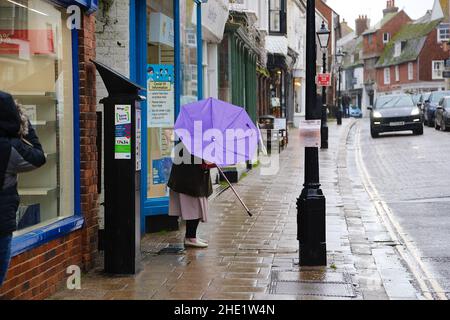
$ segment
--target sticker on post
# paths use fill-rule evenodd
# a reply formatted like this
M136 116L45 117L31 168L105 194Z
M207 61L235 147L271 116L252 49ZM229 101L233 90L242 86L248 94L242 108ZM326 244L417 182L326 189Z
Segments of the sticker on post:
M131 105L116 105L115 108L115 160L131 160L131 131L132 127L131 118Z
M300 122L299 134L300 132L300 142L303 147L310 148L320 148L321 144L321 120L304 120Z

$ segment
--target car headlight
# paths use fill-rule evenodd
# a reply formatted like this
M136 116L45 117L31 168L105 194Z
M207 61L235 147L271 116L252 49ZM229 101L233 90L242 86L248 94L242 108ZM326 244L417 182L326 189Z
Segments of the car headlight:
M373 117L376 118L382 118L382 114L380 112L376 111L373 112Z
M412 116L416 116L420 115L420 110L417 108L416 108L412 110L411 115Z

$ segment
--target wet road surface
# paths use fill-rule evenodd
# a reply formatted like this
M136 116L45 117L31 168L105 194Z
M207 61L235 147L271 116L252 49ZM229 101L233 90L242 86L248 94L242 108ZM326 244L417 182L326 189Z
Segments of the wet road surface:
M363 119L358 123L354 132L360 128L360 144L363 161L371 180L381 197L387 204L407 237L416 248L422 262L427 267L435 281L439 284L449 298L450 286L450 132L439 132L431 128L426 127L424 136L414 136L408 133L382 135L378 140L370 138L369 119Z

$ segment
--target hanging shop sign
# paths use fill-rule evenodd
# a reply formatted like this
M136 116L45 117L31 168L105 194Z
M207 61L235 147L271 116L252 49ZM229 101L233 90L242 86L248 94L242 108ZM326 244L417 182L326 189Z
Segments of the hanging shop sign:
M174 126L175 103L174 98L174 65L157 65L153 64L148 66L147 70L148 106L148 128L170 128Z
M206 3L202 4L202 21L203 39L215 42L220 42L223 38L225 27L227 21L229 16L229 2L224 0L210 0ZM194 21L194 26L196 23Z
M115 108L115 160L131 160L131 132L132 128L131 117L131 105L116 105Z

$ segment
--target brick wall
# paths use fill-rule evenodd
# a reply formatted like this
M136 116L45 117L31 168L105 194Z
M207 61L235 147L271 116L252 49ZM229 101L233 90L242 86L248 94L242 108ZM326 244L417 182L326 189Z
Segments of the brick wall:
M398 90L401 89L402 86L418 82L417 75L417 62L413 62L413 79L411 80L408 79L408 63L406 63L399 65L399 81L396 81L395 65L390 67L391 80L389 85L384 85L384 69L386 68L381 68L377 69L377 77L378 91L382 92Z
M45 299L55 292L59 286L64 285L67 267L71 265L77 265L86 270L92 268L97 246L97 221L98 207L97 182L97 153L95 141L96 135L96 113L95 70L89 59L95 57L95 16L83 16L83 29L79 33L80 119L81 141L81 206L85 222L83 229L47 243L39 247L21 254L12 259L5 283L0 290L0 299Z
M437 42L437 30L433 30L428 36L423 49L420 55L420 68L419 66L420 81L432 81L432 61L437 60L445 60L449 58L449 53L445 51L441 44ZM442 80L437 80L442 82L444 80L440 79Z

